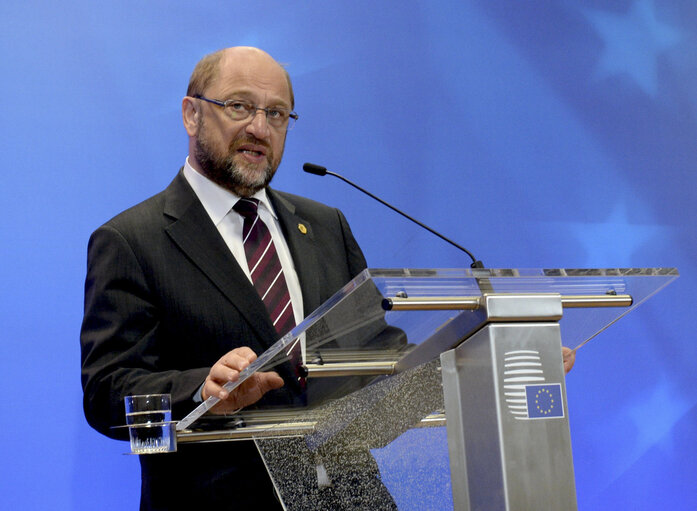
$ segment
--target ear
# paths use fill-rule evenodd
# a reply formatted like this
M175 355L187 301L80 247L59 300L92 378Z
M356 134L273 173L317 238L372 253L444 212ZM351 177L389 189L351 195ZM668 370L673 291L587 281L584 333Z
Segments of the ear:
M198 121L201 114L196 100L191 97L187 96L182 99L182 113L183 123L188 135L191 136L196 136L198 131Z

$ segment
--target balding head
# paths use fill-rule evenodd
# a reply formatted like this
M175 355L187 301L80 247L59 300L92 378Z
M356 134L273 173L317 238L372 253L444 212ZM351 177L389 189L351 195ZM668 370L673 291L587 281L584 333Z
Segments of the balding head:
M288 124L282 125L268 120L268 112L274 108L291 110L293 106L293 94L287 72L270 55L256 48L244 47L226 48L205 57L197 65L192 75L187 95L182 101L183 122L189 136L189 162L193 168L216 183L242 197L249 197L269 184L280 163L284 148ZM250 115L242 118L229 110L228 101L230 106L244 104L248 105Z
M269 54L258 48L241 46L222 49L207 55L200 60L195 67L190 78L186 96L205 95L206 91L215 81L219 77L222 66L244 66L252 62L259 62L277 66L283 74L287 83L290 105L294 108L294 97L291 79L285 68L272 58Z

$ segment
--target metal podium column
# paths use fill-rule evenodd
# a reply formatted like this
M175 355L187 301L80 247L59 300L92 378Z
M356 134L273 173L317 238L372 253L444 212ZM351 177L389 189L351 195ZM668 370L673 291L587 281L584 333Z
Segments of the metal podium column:
M453 497L456 510L504 510L508 511L573 510L577 508L559 324L562 308L559 295L490 295L483 298L489 323L456 348L441 354L442 370Z

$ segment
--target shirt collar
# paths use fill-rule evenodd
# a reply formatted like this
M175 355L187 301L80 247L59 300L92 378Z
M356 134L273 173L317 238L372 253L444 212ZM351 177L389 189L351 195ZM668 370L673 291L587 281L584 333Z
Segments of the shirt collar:
M184 167L184 175L191 186L213 222L217 226L230 211L240 197L234 193L222 187L205 176L201 174L191 166L187 157ZM265 188L255 193L252 197L259 200L259 207L268 210L273 217L277 218L269 199Z

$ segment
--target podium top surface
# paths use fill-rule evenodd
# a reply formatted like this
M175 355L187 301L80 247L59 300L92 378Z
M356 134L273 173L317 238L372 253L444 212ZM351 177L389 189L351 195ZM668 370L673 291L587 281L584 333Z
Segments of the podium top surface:
M366 269L274 344L243 372L238 380L227 384L226 388L231 391L257 371L276 370L286 381L289 394L303 395L299 401L287 396L287 407L313 408L360 389L379 375L411 368L436 358L442 350L452 348L487 320L482 304L482 295L556 295L573 301L574 297L606 297L629 296L628 304L596 306L592 301L564 309L559 321L564 345L577 349L680 276L676 268L549 269L463 269ZM426 310L385 310L384 299L433 299L444 297L467 302L469 306L460 308L445 307ZM217 403L218 399L211 397L178 423L177 430L187 429ZM317 378L308 378L307 389L297 387L297 369L312 368ZM331 367L352 367L351 376L331 374Z
M411 289L413 294L425 296L453 294L466 295L481 295L480 281L485 278L493 287L493 293L557 293L565 295L586 294L604 294L609 292L624 293L628 292L641 296L653 294L679 276L677 268L618 268L596 269L482 269L457 268L459 269L368 269L356 278L366 277L373 279L386 297L391 296L401 284Z

